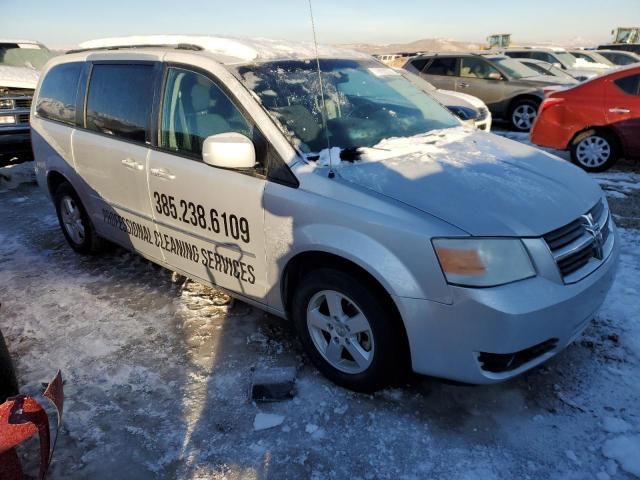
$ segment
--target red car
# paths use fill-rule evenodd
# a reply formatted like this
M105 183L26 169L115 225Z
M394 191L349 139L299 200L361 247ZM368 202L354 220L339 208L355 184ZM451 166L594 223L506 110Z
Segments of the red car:
M640 66L636 65L617 69L571 88L550 93L540 106L537 117L530 134L531 142L541 146L570 151L573 162L587 171L594 172L606 170L621 156L632 157L640 157Z

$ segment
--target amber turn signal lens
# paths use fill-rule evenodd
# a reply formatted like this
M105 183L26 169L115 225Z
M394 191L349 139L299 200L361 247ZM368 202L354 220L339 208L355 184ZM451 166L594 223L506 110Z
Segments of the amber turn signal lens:
M443 247L436 247L437 254L444 272L448 274L471 275L481 275L485 273L486 268L477 250L467 249L458 249Z

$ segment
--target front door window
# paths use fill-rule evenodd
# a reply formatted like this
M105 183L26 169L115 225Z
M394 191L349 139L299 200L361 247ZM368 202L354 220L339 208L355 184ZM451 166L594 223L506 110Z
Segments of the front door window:
M229 98L211 79L197 73L177 68L170 68L168 72L163 107L161 135L160 144L163 149L199 158L202 156L202 145L206 137L222 133L238 132L252 139L252 128L245 118Z

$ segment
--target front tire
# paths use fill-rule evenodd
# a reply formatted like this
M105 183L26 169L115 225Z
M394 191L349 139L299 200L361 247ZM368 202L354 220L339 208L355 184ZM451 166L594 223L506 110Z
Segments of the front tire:
M573 141L571 145L571 156L572 162L588 172L600 172L608 169L616 163L620 155L617 139L611 134L605 131L591 129L577 136Z
M100 252L103 247L103 241L97 234L89 217L79 197L69 183L62 183L56 190L54 197L54 202L60 226L67 241L73 250L81 254L95 254Z
M517 131L524 132L530 131L536 118L540 102L530 99L522 99L515 102L510 109L509 118L512 128Z
M303 277L294 295L292 303L292 316L302 344L315 366L328 378L337 384L349 389L361 392L373 392L388 385L392 379L402 377L404 367L402 360L405 356L401 350L401 326L390 309L375 289L358 277L342 271L322 268L311 272Z

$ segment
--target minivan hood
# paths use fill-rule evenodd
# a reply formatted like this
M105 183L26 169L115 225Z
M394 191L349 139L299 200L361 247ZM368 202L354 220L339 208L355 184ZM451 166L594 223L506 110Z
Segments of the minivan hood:
M39 72L35 70L26 67L4 66L0 65L0 87L35 89L37 85L39 77Z
M435 131L409 138L393 138L384 140L373 148L364 149L363 159L352 163L342 161L335 169L342 179L404 203L441 219L473 235L482 236L539 236L571 222L594 206L602 194L598 185L584 172L566 161L539 150L505 138L466 127L459 127Z

